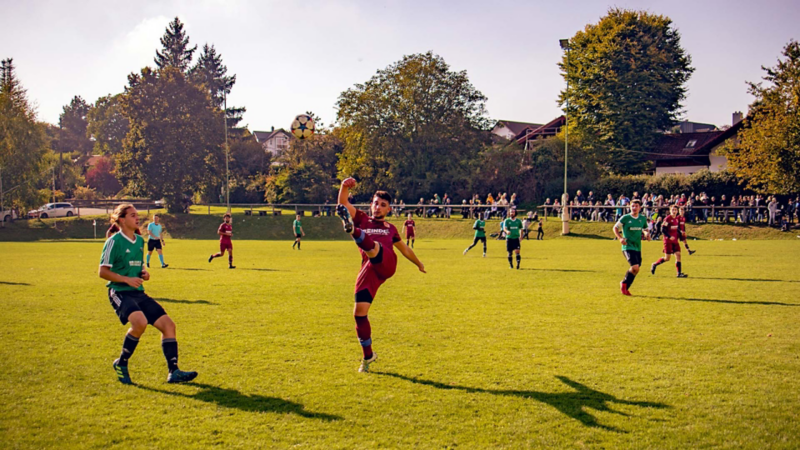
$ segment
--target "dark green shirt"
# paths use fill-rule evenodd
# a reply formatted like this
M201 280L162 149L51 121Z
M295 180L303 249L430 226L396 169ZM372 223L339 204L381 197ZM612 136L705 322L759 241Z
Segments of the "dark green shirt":
M485 237L485 221L481 219L477 219L473 225L473 229L475 229L475 237Z
M514 219L508 218L503 221L503 227L506 231L506 239L519 239L520 235L520 231L522 228L522 222L519 218Z
M299 220L294 220L293 224L294 228L295 234L301 234L301 221Z
M622 246L622 250L641 251L641 243L643 231L647 229L647 219L641 214L635 218L630 214L626 214L618 221L616 226L621 227L623 237L627 243Z
M143 265L144 245L144 239L139 235L134 235L134 240L132 241L120 231L116 233L107 240L104 246L100 262L100 266L105 266L110 267L112 272L127 277L140 277ZM107 284L108 287L117 291L144 291L143 285L138 288L134 288L124 283L118 283L109 281Z

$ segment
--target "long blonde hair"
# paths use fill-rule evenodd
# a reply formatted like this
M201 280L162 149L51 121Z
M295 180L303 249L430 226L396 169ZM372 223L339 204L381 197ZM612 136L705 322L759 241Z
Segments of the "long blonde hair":
M126 217L129 209L134 208L132 204L128 203L124 203L118 205L112 213L111 215L110 222L113 224L115 224L121 228L119 224L119 219Z

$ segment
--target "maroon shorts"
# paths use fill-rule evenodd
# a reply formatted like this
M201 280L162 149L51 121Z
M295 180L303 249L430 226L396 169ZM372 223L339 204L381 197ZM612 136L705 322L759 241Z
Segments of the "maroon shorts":
M397 260L395 253L391 250L381 250L381 261L375 264L371 259L363 263L357 278L354 292L357 293L363 290L368 290L372 299L374 299L380 286L388 279L393 276L396 270Z
M415 238L415 233L413 232L407 232L406 234L406 238L408 239L412 239Z
M223 253L226 249L230 251L232 251L233 247L232 242L228 242L220 241L220 253Z
M681 249L680 246L680 242L678 241L665 240L664 242L663 249L663 253L668 254L680 253Z

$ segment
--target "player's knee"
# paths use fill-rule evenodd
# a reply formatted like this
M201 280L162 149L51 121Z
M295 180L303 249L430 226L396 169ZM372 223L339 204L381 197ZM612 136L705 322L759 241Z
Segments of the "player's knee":
M145 332L147 325L147 321L145 317L141 314L137 314L129 317L130 326L132 331L134 335L139 336Z
M170 336L175 336L176 330L176 325L169 316L166 315L159 319L159 329L161 330L162 334Z
M640 269L640 265L630 266L630 271L633 275L637 275Z

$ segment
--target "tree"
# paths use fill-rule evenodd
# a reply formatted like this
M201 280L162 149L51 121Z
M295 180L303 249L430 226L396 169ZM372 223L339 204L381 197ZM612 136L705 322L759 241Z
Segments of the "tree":
M169 23L165 33L160 40L162 47L161 51L156 51L157 56L153 59L160 70L169 67L173 67L185 73L189 68L192 62L193 54L196 50L197 46L189 48L189 38L184 30L184 25L177 16L173 21Z
M96 163L88 170L85 177L87 186L107 197L115 194L120 191L122 187L119 181L114 174L114 160L105 156L98 159Z
M25 90L16 76L12 58L2 60L0 67L0 194L2 207L7 208L10 204L22 208L37 205L39 198L35 183L47 167L45 157L48 150L48 143L43 124L37 122L35 109L29 104Z
M121 94L116 95L109 95L98 98L94 105L89 111L87 118L87 133L94 141L94 154L117 155L123 150L123 141L129 130L129 121L122 113L120 102Z
M360 177L361 194L367 194L377 188L387 189L398 197L413 198L436 191L444 191L456 181L466 179L470 161L487 141L489 125L485 108L486 97L470 83L465 71L453 72L441 57L430 52L406 56L400 61L382 70L364 84L358 84L342 93L337 102L339 127L335 133L345 144L338 167L340 175Z
M216 183L225 166L223 149L223 121L222 112L212 104L209 95L203 87L192 83L186 75L177 68L169 67L156 71L146 67L138 74L131 74L121 102L123 114L130 120L130 130L126 138L123 151L119 156L117 174L131 194L163 198L169 211L176 212L185 211L188 198L205 187Z
M59 123L61 131L58 137L58 144L55 149L61 153L73 154L78 157L87 157L91 155L93 147L93 143L87 134L88 117L91 107L86 101L79 96L75 96L68 105L65 105L59 118Z
M338 187L336 182L337 168L337 162L343 149L343 144L337 137L330 134L318 134L309 139L302 140L294 139L288 148L277 159L277 163L267 178L266 185L266 199L271 202L277 202L300 203L304 202L319 203L333 199Z
M595 146L603 163L614 173L638 173L644 168L644 153L652 149L660 132L667 130L676 123L686 92L685 84L692 74L691 59L680 45L680 36L669 18L640 11L633 11L614 8L595 25L588 25L569 40L570 49L559 64L569 88L561 93L558 103L566 105L569 118L588 147Z
M762 192L787 194L800 192L800 43L791 40L783 49L784 60L779 59L777 65L771 68L762 67L766 74L763 78L769 85L750 82L748 91L756 98L739 134L739 145L725 148L722 152L728 158L728 166L749 188Z
M200 56L197 62L190 71L190 74L195 77L200 84L204 84L209 90L212 100L216 106L223 107L223 94L227 94L231 92L232 88L236 81L236 75L227 76L227 67L223 64L221 55L217 53L215 47L206 43Z

